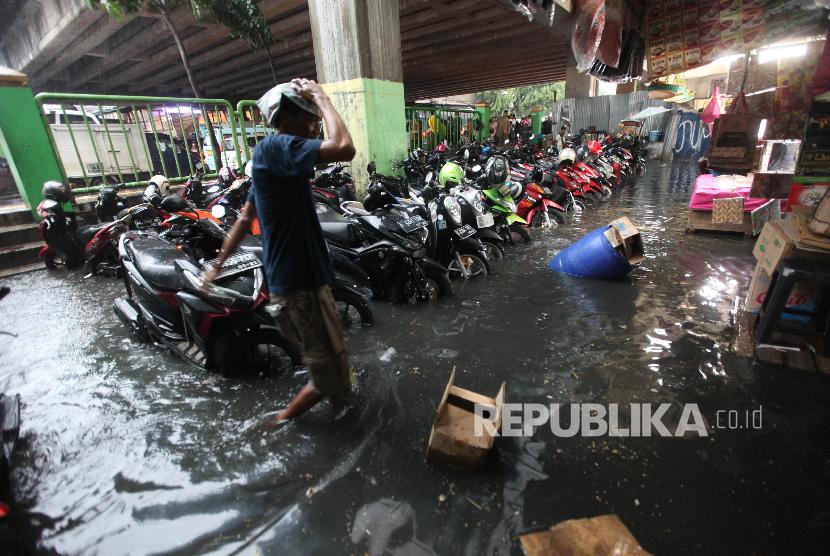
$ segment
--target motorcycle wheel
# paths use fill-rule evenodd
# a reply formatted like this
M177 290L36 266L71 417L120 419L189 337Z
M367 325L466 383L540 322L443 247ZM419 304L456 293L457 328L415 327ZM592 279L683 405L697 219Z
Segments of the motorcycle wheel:
M461 253L459 257L466 271L469 278L476 278L489 275L490 270L487 261L474 254L465 254ZM453 259L448 266L449 273L451 279L456 279L464 277L458 265L458 259Z
M440 292L438 284L435 279L430 278L426 278L424 288L427 293L427 299L424 300L424 302L429 304L434 303L438 301L440 297Z
M360 296L350 291L338 289L332 292L338 311L341 316L341 320L344 331L345 330L374 324L374 315L368 303Z
M454 288L447 273L436 271L427 271L427 281L432 280L438 288L439 298L454 297Z
M293 350L289 342L274 328L258 328L251 330L246 330L239 334L231 332L217 339L214 349L214 361L219 372L224 376L233 376L248 373L261 374L275 374L292 369L295 363L290 355Z
M598 203L596 199L592 193L584 193L583 200L584 205L585 204L586 208L592 210L598 208Z
M514 243L530 243L532 239L529 233L525 227L520 224L516 223L511 225L510 226L510 233Z
M490 261L498 259L504 258L505 254L503 248L497 243L493 241L482 241L483 248L485 253Z
M553 228L557 228L562 226L566 224L566 215L562 211L552 208L548 210L548 214L552 229Z

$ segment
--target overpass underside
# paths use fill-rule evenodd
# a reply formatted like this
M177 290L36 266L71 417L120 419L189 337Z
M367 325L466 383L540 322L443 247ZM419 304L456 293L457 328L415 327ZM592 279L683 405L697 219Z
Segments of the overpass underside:
M572 15L558 8L554 27L540 26L514 11L505 0L362 0L356 3L354 18L371 18L370 13L397 4L399 35L378 29L388 42L370 44L369 49L389 51L388 56L399 56L406 100L412 100L565 79L567 36ZM120 20L89 8L85 0L0 0L0 12L11 15L0 23L0 63L26 73L35 91L176 96L193 96L178 51L167 28L157 14L148 12ZM214 23L196 20L187 9L179 9L172 14L194 68L196 80L206 96L232 99L255 98L275 82L265 52L253 52L240 40L230 39L225 29ZM277 40L271 49L278 82L299 76L320 79L309 0L266 0L258 2ZM354 43L326 41L325 59L348 60L368 53L354 51Z

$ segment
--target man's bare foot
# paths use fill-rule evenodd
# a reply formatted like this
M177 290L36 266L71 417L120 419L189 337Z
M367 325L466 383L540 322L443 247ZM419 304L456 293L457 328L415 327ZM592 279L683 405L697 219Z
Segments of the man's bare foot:
M283 420L292 419L301 415L318 403L323 399L323 395L315 388L310 384L306 384L284 410L279 414L278 419Z

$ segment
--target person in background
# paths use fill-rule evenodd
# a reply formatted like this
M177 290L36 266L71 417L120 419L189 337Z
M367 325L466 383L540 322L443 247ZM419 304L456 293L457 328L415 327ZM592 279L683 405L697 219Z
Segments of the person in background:
M233 226L220 251L216 266L206 271L204 278L206 284L215 279L227 258L235 251L249 230L254 216L258 216L263 244L263 260L270 298L269 312L276 315L280 328L287 339L303 347L303 360L311 379L277 417L277 424L300 415L327 397L336 410L345 405L351 386L341 321L330 288L335 279L327 248L316 213L310 183L316 164L352 160L356 152L350 134L329 98L315 81L304 79L295 79L272 88L256 102L265 119L278 131L259 142L253 154L253 185L240 217ZM322 117L329 138L317 140Z
M498 144L503 143L504 141L509 139L510 133L511 123L509 113L506 109L502 115L499 119L498 124L496 142Z

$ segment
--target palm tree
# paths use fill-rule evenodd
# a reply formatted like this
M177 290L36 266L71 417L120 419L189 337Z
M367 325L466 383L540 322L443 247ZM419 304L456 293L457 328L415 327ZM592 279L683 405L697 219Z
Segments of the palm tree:
M229 32L231 37L242 39L254 50L265 48L273 75L276 83L276 75L269 47L275 41L269 26L254 0L88 0L91 8L104 10L112 16L120 18L146 10L158 13L170 32L181 56L183 66L195 98L204 98L201 89L196 81L183 40L170 15L171 11L181 7L188 7L196 18L200 19L206 16L224 26ZM206 124L213 148L214 157L218 157L219 149L209 116L205 115ZM216 159L217 169L221 162Z

